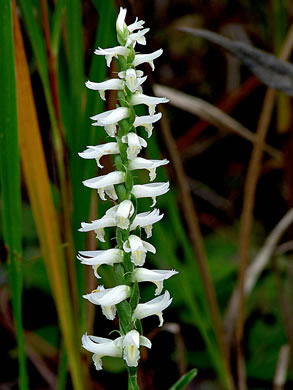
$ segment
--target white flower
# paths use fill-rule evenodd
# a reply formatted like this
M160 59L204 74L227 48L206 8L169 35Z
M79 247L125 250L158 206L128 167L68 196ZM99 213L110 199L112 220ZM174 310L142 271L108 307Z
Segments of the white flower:
M120 7L120 9L116 22L116 28L117 34L121 35L122 36L126 35L128 31L127 32L127 27L125 21L127 10L124 8Z
M129 160L131 160L136 157L140 151L142 147L147 147L147 143L144 139L133 132L131 132L126 135L122 137L122 142L128 144L127 152L127 156Z
M114 320L116 313L116 307L115 305L130 297L131 289L128 285L119 285L112 288L104 289L104 286L100 286L95 290L89 294L83 295L83 298L88 299L91 303L101 305L102 311L106 318L110 320Z
M119 72L118 75L119 77L125 80L126 85L131 92L142 91L141 85L143 84L143 83L147 78L147 76L141 77L143 76L143 72L139 70L136 70L131 68L124 71Z
M144 268L137 268L133 271L132 275L132 279L133 281L142 282L150 282L154 283L157 287L155 291L155 296L159 295L162 291L163 287L163 281L169 278L178 273L177 271L173 270L151 270Z
M134 212L134 208L133 203L129 200L123 200L119 205L116 212L116 222L118 227L122 229L128 229L130 221L129 220L133 214Z
M103 100L105 100L105 91L108 90L123 90L124 88L124 84L123 80L119 79L115 79L113 78L99 83L88 81L85 84L87 88L94 90L98 90L101 98Z
M171 304L172 300L168 291L165 291L164 295L155 298L148 302L142 304L138 304L134 311L132 316L133 320L138 319L142 319L152 315L156 315L158 316L160 321L159 326L160 328L163 324L163 320L162 311L168 307Z
M125 57L126 59L129 53L129 49L127 47L121 46L115 46L117 47L103 49L101 48L96 49L94 52L97 55L104 55L106 59L107 66L110 67L111 62L113 57L117 58L119 55Z
M160 113L158 113L154 115L142 116L136 116L135 120L133 124L134 127L143 126L147 132L148 136L148 138L152 135L152 131L153 127L152 124L160 120L162 116L162 114Z
M162 160L150 160L139 157L135 157L137 158L132 159L127 167L131 170L142 169L147 169L149 172L150 181L153 181L156 177L156 168L167 164L170 162L166 159Z
M127 26L128 31L131 33L136 30L142 28L145 22L145 21L142 20L140 21L139 22L137 16L135 22Z
M156 203L156 197L164 194L168 192L169 188L169 182L159 182L155 183L150 183L142 185L134 185L131 192L137 198L141 198L150 197L154 200L151 206L152 208Z
M122 357L122 345L123 337L120 337L115 340L104 338L92 336L88 336L87 333L82 336L82 345L85 349L94 354L92 358L93 358L94 363L97 370L102 370L102 357L106 356L117 357Z
M123 251L119 249L114 248L106 250L86 251L78 251L77 259L81 261L81 264L91 265L94 271L95 277L100 278L98 271L99 266L104 265L109 265L113 266L113 264L119 263L123 262Z
M113 171L115 172L110 172L109 174L96 177L89 179L86 180L82 182L85 186L90 188L97 189L99 195L102 200L106 200L105 196L105 192L111 199L116 200L118 199L114 186L115 184L119 184L124 182L125 180L125 173L120 171Z
M143 93L137 93L133 95L132 96L130 102L133 106L136 105L142 104L146 104L149 108L149 114L154 116L156 105L162 103L167 103L169 100L166 98L154 97L142 94Z
M123 247L124 251L127 253L131 252L131 261L137 266L141 266L144 264L146 256L146 252L149 251L152 253L156 253L156 250L154 246L145 241L141 240L141 238L135 235L130 235L126 241L124 242Z
M148 348L151 348L151 341L147 338L143 336L141 336L137 330L132 330L126 334L123 339L123 357L129 367L137 367L139 358L140 358L140 352L139 350L140 346L144 346Z
M81 228L77 231L84 232L95 231L96 235L96 239L97 237L101 242L105 242L104 235L105 235L104 228L109 227L117 226L116 219L106 214L106 215L101 218L97 220L95 220L90 223L81 222Z
M142 45L146 45L146 40L144 35L150 30L149 28L145 28L145 29L138 31L139 32L129 34L127 38L126 45L125 45L126 47L132 44L134 48L136 44L137 43Z
M100 164L100 159L105 155L115 154L119 154L119 147L118 143L114 142L109 142L109 143L93 146L87 146L87 149L82 152L78 153L80 157L84 158L85 159L96 159L97 165L99 168L103 168L103 165Z
M153 71L155 68L153 61L155 59L159 57L163 52L162 48L158 50L152 53L146 54L136 54L134 60L132 64L135 68L136 67L141 64L146 62L149 63Z
M164 214L159 215L159 209L155 209L149 212L140 213L136 215L130 227L130 231L135 230L137 226L143 227L146 233L148 239L152 236L152 225L157 222L161 220L163 218Z
M124 107L119 107L102 113L101 113L91 117L92 120L96 120L97 121L91 124L94 126L102 126L106 129L105 130L110 137L114 137L116 133L116 127L118 124L118 122L128 117L129 117L129 112L128 108Z

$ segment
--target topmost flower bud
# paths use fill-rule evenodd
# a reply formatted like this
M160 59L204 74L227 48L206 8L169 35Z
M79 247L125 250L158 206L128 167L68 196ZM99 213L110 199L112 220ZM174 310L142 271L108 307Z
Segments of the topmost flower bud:
M127 26L125 22L125 19L127 10L121 7L120 6L120 11L116 21L116 25L117 37L118 41L121 45L125 45L126 41L127 41L128 31Z

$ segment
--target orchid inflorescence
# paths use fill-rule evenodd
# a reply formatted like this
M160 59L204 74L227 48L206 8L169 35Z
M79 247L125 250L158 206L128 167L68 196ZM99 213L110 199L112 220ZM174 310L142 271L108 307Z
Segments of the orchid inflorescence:
M152 208L156 203L156 197L165 194L169 189L169 182L152 182L156 177L156 168L168 163L168 160L149 160L138 156L142 149L147 147L147 141L137 134L137 128L144 127L149 138L152 134L153 124L161 118L161 113L155 113L156 104L168 102L166 98L151 97L143 94L142 85L146 78L141 70L135 68L143 63L149 63L154 70L154 60L162 54L161 49L149 54L137 54L134 50L136 43L146 45L145 34L150 30L143 27L145 21L136 21L128 27L125 22L126 9L121 8L116 22L117 38L120 45L112 48L94 50L96 55L105 55L108 68L114 56L117 60L121 70L116 78L97 83L89 81L85 82L88 88L99 92L101 98L105 101L105 90L116 90L120 106L91 117L94 126L103 126L108 136L112 138L111 142L102 145L90 146L79 155L86 159L95 159L99 168L103 168L100 159L105 155L113 155L116 170L108 174L86 180L82 183L87 187L96 189L101 199L106 201L106 196L112 200L114 204L103 217L90 223L81 222L81 232L95 231L98 240L105 243L105 227L116 227L116 247L111 249L90 251L80 251L77 257L82 264L91 265L96 278L100 278L98 270L101 265L109 265L114 266L117 287L105 288L101 285L95 290L83 297L89 301L100 306L107 319L113 320L118 312L120 329L120 336L114 340L84 334L82 338L82 346L93 354L93 360L97 370L102 369L102 356L122 357L129 368L137 368L141 346L151 348L151 341L142 335L140 320L151 315L158 315L161 327L163 323L162 311L170 305L172 300L168 291L161 295L164 281L178 272L171 270L150 270L144 267L147 252L156 253L155 247L141 238L142 228L147 238L152 237L152 225L164 217L157 208L139 214L137 208L137 198L152 197ZM139 282L149 282L156 284L155 298L145 303L140 303ZM132 171L143 169L149 170L150 184L134 184ZM148 105L149 115L137 116L132 106L143 104ZM135 376L136 369L129 369L130 375Z

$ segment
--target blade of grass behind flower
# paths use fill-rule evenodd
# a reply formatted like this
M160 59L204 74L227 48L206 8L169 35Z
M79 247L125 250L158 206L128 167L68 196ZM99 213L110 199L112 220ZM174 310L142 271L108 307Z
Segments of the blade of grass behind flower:
M34 216L40 242L57 308L62 334L69 358L71 372L74 388L79 390L83 388L79 349L79 344L68 293L69 289L65 271L64 254L60 237L60 233L58 219L54 205L39 130L34 102L31 88L30 79L20 28L17 17L15 15L15 43L18 115L20 125L19 128L20 148L25 179L31 201Z
M12 11L12 3L9 1L3 4L0 15L0 31L1 51L2 55L5 60L0 62L0 80L2 91L0 99L0 116L2 119L2 125L0 129L0 172L1 186L2 216L4 240L7 251L8 269L8 273L12 302L12 306L16 330L18 349L19 375L19 385L22 390L28 389L28 379L26 367L26 359L24 347L24 340L22 320L22 304L21 300L22 292L22 262L21 211L20 165L17 130L16 84L15 79L14 49L13 36Z

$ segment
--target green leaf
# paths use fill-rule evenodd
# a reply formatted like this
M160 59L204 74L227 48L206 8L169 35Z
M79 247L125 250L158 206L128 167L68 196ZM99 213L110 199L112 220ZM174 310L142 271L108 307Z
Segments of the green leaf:
M13 314L15 323L18 347L18 357L20 373L20 389L28 389L28 380L26 368L26 360L24 346L21 299L22 291L22 248L21 225L21 198L20 175L20 159L18 145L18 130L16 96L16 85L14 56L13 23L12 2L8 1L2 3L0 17L0 26L1 54L5 61L0 61L0 80L2 91L0 99L0 115L2 123L0 130L0 178L1 184L2 218L4 242L7 250L8 274L12 299Z
M197 369L195 368L191 370L178 380L169 390L183 390L194 378L197 374Z

